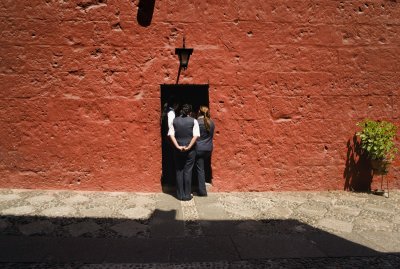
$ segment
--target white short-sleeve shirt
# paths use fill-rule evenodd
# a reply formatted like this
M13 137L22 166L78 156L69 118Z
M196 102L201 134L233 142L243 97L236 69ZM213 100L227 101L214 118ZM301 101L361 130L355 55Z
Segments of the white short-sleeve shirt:
M175 117L175 112L172 108L171 111L170 110L167 114L168 124L168 136L169 134L169 130L171 129L171 125L173 128L173 121Z

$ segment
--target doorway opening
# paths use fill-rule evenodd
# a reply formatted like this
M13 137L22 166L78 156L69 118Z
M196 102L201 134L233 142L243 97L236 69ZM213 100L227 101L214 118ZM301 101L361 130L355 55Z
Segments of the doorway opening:
M164 191L170 191L175 185L175 171L173 153L174 148L167 135L168 131L167 108L168 101L173 99L180 104L188 103L192 105L193 112L197 112L202 105L209 106L209 84L160 84L161 96L160 104L161 106L161 123L162 157L162 168L161 183ZM211 184L212 176L211 162L205 165L206 182ZM195 169L193 169L192 186L195 191L197 185L197 178Z

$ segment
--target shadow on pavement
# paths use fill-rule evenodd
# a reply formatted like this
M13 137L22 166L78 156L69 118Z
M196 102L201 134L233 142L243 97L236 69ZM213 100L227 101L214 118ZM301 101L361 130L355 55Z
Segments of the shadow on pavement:
M262 220L210 220L182 221L176 219L176 211L155 210L150 218L141 220L106 218L73 218L25 216L0 216L0 264L13 263L122 263L171 263L237 261L278 258L308 258L360 256L379 256L383 254L370 248L350 241L295 220L266 219Z

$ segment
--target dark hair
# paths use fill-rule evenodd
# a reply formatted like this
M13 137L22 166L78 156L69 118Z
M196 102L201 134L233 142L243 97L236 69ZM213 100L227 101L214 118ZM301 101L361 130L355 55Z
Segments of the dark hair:
M168 104L172 106L176 101L176 99L174 95L170 95L172 96L169 96L168 101L167 99Z
M187 116L191 113L192 109L192 106L188 104L185 104L182 106L181 113L183 116Z

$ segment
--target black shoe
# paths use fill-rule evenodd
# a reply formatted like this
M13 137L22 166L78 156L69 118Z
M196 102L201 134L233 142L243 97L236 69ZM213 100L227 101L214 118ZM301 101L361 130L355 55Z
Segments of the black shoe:
M206 193L198 193L198 195L196 196L202 197L206 197L209 195Z

